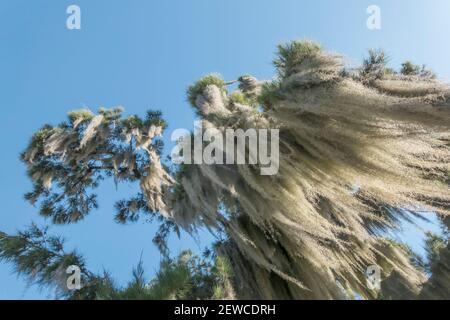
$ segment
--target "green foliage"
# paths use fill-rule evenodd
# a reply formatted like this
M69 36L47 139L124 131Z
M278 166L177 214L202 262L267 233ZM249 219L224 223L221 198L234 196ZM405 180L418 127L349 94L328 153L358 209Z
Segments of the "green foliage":
M233 103L251 106L254 106L256 102L255 99L253 99L249 97L241 92L237 91L234 91L230 96L230 101Z
M278 71L279 75L283 78L290 76L293 71L294 67L302 63L304 60L315 56L322 51L322 47L318 44L308 40L303 41L292 41L285 44L278 45L277 57L273 62Z
M370 49L368 57L364 58L362 67L360 71L359 76L364 80L369 82L374 80L383 79L384 76L389 75L394 75L398 73L391 68L387 67L388 61L386 54L383 50L379 49ZM402 63L399 73L405 76L418 76L424 78L430 79L434 79L436 76L431 70L427 69L424 65L420 66L415 64L410 61L405 61L407 62Z
M148 112L147 110L146 117L144 123L145 126L150 126L152 125L161 127L162 129L166 129L168 125L166 121L162 118L162 112L158 110L156 111L149 110Z
M248 104L249 101L248 100L243 93L236 91L230 95L230 99L233 103L244 104Z
M112 121L116 121L119 120L122 115L123 111L124 113L124 108L120 106L117 107L109 108L100 107L98 111L99 114L104 115L102 116L106 119L104 120L110 122Z
M160 127L163 129L167 129L167 124L165 120L163 120L161 111L147 111L145 119L140 118L138 115L132 115L125 118L121 120L121 123L125 128L130 130L135 129L141 129L145 127L155 126L156 127Z
M167 125L162 118L160 111L148 111L144 119L134 115L121 119L123 110L120 106L112 109L101 108L98 113L104 117L97 121L89 110L85 109L69 112L69 118L73 123L77 121L77 126L67 126L63 124L54 127L47 125L34 134L28 147L21 155L21 159L28 167L27 173L33 182L33 190L25 195L25 199L39 206L39 211L42 216L51 218L53 223L62 224L76 222L82 219L97 207L97 195L93 192L102 180L113 176L116 183L124 181L129 182L138 181L145 173L152 160L147 152L139 147L146 144L148 148L160 153L163 146L161 139L148 135L152 126L160 126L164 129ZM115 207L120 208L116 216L117 220L135 221L138 216L131 206L128 211L124 210L124 204L132 206L136 202L130 200ZM142 199L137 209L144 213L154 214Z
M90 273L85 270L85 266L84 259L76 251L66 252L63 249L64 240L59 237L52 236L48 236L46 228L42 229L38 228L34 223L25 231L21 232L14 236L10 236L4 233L0 233L0 261L12 263L14 272L26 278L30 284L35 284L41 287L55 287L56 291L59 296L68 297L70 294L65 286L66 268L71 265L75 265L79 266L82 272L82 279L85 280L91 277Z
M213 271L213 272L217 277L223 281L224 281L232 276L232 269L230 263L228 259L222 256L217 256L215 261L215 265Z
M183 200L186 195L186 193L182 183L183 178L189 170L188 167L189 169L190 164L187 164L183 163L178 165L174 166L171 171L172 171L175 183L174 184L172 188L172 194L176 200ZM193 139L193 134L191 131L191 139Z
M93 112L91 110L84 108L82 109L76 110L68 112L68 117L69 119L72 123L76 121L91 121L94 116Z
M162 264L153 280L146 282L142 261L133 269L131 281L125 287L117 286L108 274L97 275L84 270L83 258L75 253L65 253L58 238L47 237L37 229L11 237L0 232L0 258L15 265L16 271L43 285L61 287L63 271L67 263L83 264L85 284L82 290L70 293L61 288L64 294L73 299L220 299L234 297L231 262L220 256L199 258L186 251L176 258L171 258L167 245L168 234L179 231L174 222L165 220L160 212L172 214L183 226L189 223L195 228L197 221L216 230L219 236L230 237L230 242L249 236L250 240L226 251L238 266L244 268L246 264L261 276L261 283L246 283L245 271L240 279L242 287L248 286L253 295L281 297L341 297L343 288L337 288L336 281L345 285L346 289L361 288L357 266L371 256L377 259L380 254L387 260L398 257L416 259L408 247L392 241L400 250L385 255L375 247L383 240L374 237L365 243L355 235L368 239L375 234L364 221L373 219L375 228L388 230L397 223L377 205L389 206L409 199L412 205L420 197L431 200L428 190L415 183L416 190L409 190L408 178L395 184L395 176L388 182L377 180L372 184L369 174L385 173L380 161L373 161L373 155L364 153L374 138L381 145L393 137L400 137L397 129L391 129L393 120L401 118L401 110L397 107L394 119L391 113L383 114L385 107L391 103L373 90L361 87L340 87L336 80L336 91L320 87L309 91L310 86L303 86L298 96L292 78L285 80L300 67L308 66L312 80L319 71L318 83L339 77L339 71L314 42L290 42L278 47L278 56L274 63L278 70L279 80L264 84L260 92L260 82L250 77L239 77L239 91L230 95L231 102L250 104L259 93L258 101L268 112L260 116L269 122L282 125L285 149L292 151L292 162L286 161L282 183L307 200L303 207L291 203L288 193L279 193L274 180L255 180L252 172L233 167L213 169L215 176L181 166L173 181L161 167L154 165L162 146L155 137L160 133L153 125L167 127L159 112L148 112L145 119L135 115L123 118L121 108L100 109L98 117L86 110L69 113L70 124L64 123L57 126L46 126L36 133L22 156L35 187L25 198L39 207L41 215L51 218L53 223L69 223L79 221L97 206L95 189L103 179L113 178L115 182L140 183L141 192L130 198L117 202L115 220L121 223L134 222L143 216L151 221L155 218L162 222L154 240L162 255ZM375 159L398 159L398 172L405 172L412 177L411 181L421 181L421 172L408 169L426 162L401 145L396 146L402 150L389 150L389 143ZM383 51L371 50L360 72L361 82L379 79L394 70L386 68L387 60ZM304 230L313 240L302 245L295 225L301 225L304 215L312 210L319 217L332 217L339 229L325 221L316 229L312 221ZM197 97L208 85L216 85L225 93L225 83L219 76L209 75L188 88L188 99L193 106ZM354 184L354 172L361 173L363 188L369 190L367 196L363 190L346 207L352 212L351 220L346 218L342 203L350 198L344 186ZM280 216L292 218L293 231L283 234L285 226L280 219L264 220L274 214L269 194L278 194L280 202L289 204L280 208ZM229 120L214 116L212 107L210 122L218 127L231 121L249 126L254 119L245 112L232 114ZM428 242L430 260L438 260L443 243L431 237ZM272 249L277 254L272 257L248 255L255 247ZM301 173L319 171L326 175L329 183L317 184L317 179ZM311 268L303 268L301 264L312 265L310 261L322 263L326 278ZM300 280L317 292L302 292L303 283L297 283L299 290L277 290L294 287L295 280ZM341 160L339 174L332 174L328 161ZM343 279L329 278L336 266L347 271L340 274ZM341 247L345 249L338 255L331 254L322 260L319 252L330 252ZM181 175L194 185L183 190L179 183ZM441 146L434 137L423 135L423 141ZM328 155L330 146L336 151L347 150L336 157ZM444 158L445 152L438 151L433 158L436 163ZM323 155L321 163L295 160L314 158ZM274 110L274 104L281 99L289 100L289 104L279 104L279 109ZM252 210L247 204L259 201L258 211ZM364 94L371 98L371 109L365 106ZM402 192L386 195L386 190L394 190L397 185ZM416 78L398 77L407 85ZM405 274L420 275L405 265ZM409 126L404 125L402 135L410 135ZM304 185L298 182L295 172L305 180ZM357 170L345 174L346 165ZM236 230L227 234L228 226L235 226ZM362 208L373 209L373 212L360 212ZM366 161L364 166L356 166L362 159ZM261 183L259 191L253 187ZM417 267L424 263L417 259ZM307 194L316 194L313 200Z
M405 61L407 62L402 63L402 65L400 73L404 75L419 75L421 68L419 65L416 65L409 61Z
M426 234L425 247L427 257L427 261L426 268L428 272L432 272L431 271L432 266L437 264L438 263L441 251L447 247L447 240L442 237L435 234L431 232L427 232Z
M395 69L389 67L385 67L384 72L385 75L394 75L398 73L394 70Z
M144 277L144 271L142 261L134 268L132 281L124 288L114 289L113 293L105 296L112 296L116 299L147 299L152 300L207 299L216 298L213 289L221 292L225 291L223 276L218 276L217 272L212 270L223 268L217 266L218 260L213 265L208 258L200 258L194 255L189 250L181 252L175 259L167 257L161 262L160 267L154 278L147 282Z
M51 135L55 133L60 132L63 130L62 128L54 127L48 124L47 124L43 126L43 127L33 134L29 146L35 148L41 148L43 145L46 139L50 137Z
M124 127L125 127L128 129L141 128L143 125L143 121L136 115L132 115L128 117L121 120L122 123Z
M132 277L126 286L122 287L117 286L109 274L105 272L101 275L93 273L87 270L82 256L75 252L64 252L64 239L48 235L47 228L41 229L33 224L25 231L13 236L0 232L0 261L10 262L14 267L14 272L27 278L30 284L36 284L42 287L55 288L57 297L69 299L211 299L214 294L213 289L225 291L225 281L229 281L231 275L230 266L224 258L217 257L214 261L208 254L201 258L194 255L189 251L183 251L176 258L164 257L154 278L147 282L145 272L142 259L132 271ZM66 268L72 265L80 266L82 289L72 291L67 289L67 279Z
M281 92L280 83L276 81L271 81L273 82L264 83L261 88L261 91L257 98L258 102L263 108L266 111L272 108L273 105L282 98Z
M215 263L212 271L215 276L219 280L214 287L213 292L213 299L227 299L230 293L230 288L229 288L233 274L231 265L228 259L222 256L216 256Z
M123 199L116 202L114 206L116 211L114 218L117 223L124 224L138 221L141 217L142 214L145 214L149 221L153 221L154 218L159 218L160 216L155 214L148 209L145 197L141 192L136 195L128 199Z
M436 76L433 71L430 70L425 67L425 65L420 66L415 64L410 61L405 61L407 62L402 63L402 66L400 72L402 75L409 76L419 76L425 78L434 79Z
M153 244L155 244L163 257L168 257L170 252L168 247L167 244L168 238L170 234L175 233L179 236L180 236L180 232L179 228L176 224L169 220L165 220L160 222L160 224L158 229L152 240ZM158 218L159 219L163 220L159 215Z
M207 86L211 85L215 85L220 88L220 89L225 90L225 83L223 79L220 75L214 74L210 74L203 77L194 84L190 86L189 87L187 92L188 100L189 101L191 105L195 107L196 98Z
M170 260L164 260L161 264L160 269L153 280L149 284L149 290L151 294L150 299L156 299L172 300L175 299L188 299L193 285L194 285L191 280L191 272L189 268L189 259L191 259L189 252L183 252L176 261Z
M380 49L369 49L368 53L369 55L368 57L364 58L363 63L362 69L360 75L363 79L372 80L381 79L385 74L386 70L386 66L388 62L388 59L385 52Z

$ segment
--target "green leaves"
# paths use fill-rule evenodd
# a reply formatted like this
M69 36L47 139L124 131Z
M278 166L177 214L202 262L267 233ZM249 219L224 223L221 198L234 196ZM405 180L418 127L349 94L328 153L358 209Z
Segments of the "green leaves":
M425 248L427 257L427 261L426 268L429 273L434 265L438 264L441 251L445 249L448 245L447 240L442 237L431 232L426 232Z
M70 125L65 123L55 126L47 125L34 134L29 146L22 154L21 160L28 166L27 174L33 182L33 190L25 195L25 199L39 206L39 211L42 216L51 218L53 223L60 224L72 223L81 220L94 209L97 208L97 195L93 192L102 180L113 176L116 183L123 182L133 182L139 180L153 163L160 159L153 159L150 153L154 151L156 156L161 150L163 145L161 140L157 137L167 125L164 121L159 111L148 111L144 119L134 115L122 119L123 108L117 107L109 109L101 108L97 116L88 109L74 110L68 114Z
M81 109L68 112L68 117L72 124L80 123L83 121L88 121L92 120L95 115L94 114L92 111L86 108Z
M0 261L5 261L13 264L15 272L19 275L23 276L28 280L30 284L35 284L41 287L52 287L56 289L57 295L64 297L69 297L70 293L66 286L66 268L71 265L75 265L79 266L83 274L83 281L92 276L84 269L84 258L74 251L66 253L63 249L64 240L59 237L51 236L47 235L47 228L42 229L33 224L27 229L14 236L10 236L4 233L0 233Z
M193 107L195 107L196 101L198 94L201 94L204 89L208 86L211 85L215 85L220 88L220 89L225 90L225 83L221 76L216 74L210 74L205 76L189 87L187 92L188 100Z
M404 75L417 75L420 73L421 67L412 63L413 62L407 61L403 63L402 62L402 67L400 73Z
M264 83L261 88L261 92L258 96L258 101L265 111L271 109L274 104L282 98L280 83L276 81L271 81L273 82Z
M405 61L407 62L402 63L400 72L402 75L409 76L418 76L423 78L434 79L436 78L436 76L433 71L432 72L429 68L428 70L425 65L420 66L415 64L410 61Z
M122 287L117 286L111 276L105 272L101 275L93 273L87 270L83 257L74 251L68 252L64 251L64 238L48 235L48 228L40 228L33 224L24 231L20 232L16 235L8 235L0 231L0 261L10 262L14 267L14 272L26 278L30 284L35 284L41 287L54 288L57 297L69 299L207 299L212 298L214 285L220 288L229 276L229 267L222 258L217 258L214 264L209 257L201 258L188 251L181 252L176 258L164 257L154 278L149 281L145 280L145 272L142 260L132 269L132 277L126 286ZM73 291L67 289L66 283L68 276L65 269L74 264L81 269L81 289Z
M278 71L279 77L285 78L291 75L294 70L294 67L300 64L307 59L315 56L322 51L322 47L318 44L312 41L305 40L303 41L292 41L285 44L278 45L277 57L273 62Z
M388 59L385 52L380 49L369 49L368 57L364 58L362 68L360 74L361 78L369 80L380 79L384 76L387 63L388 63Z

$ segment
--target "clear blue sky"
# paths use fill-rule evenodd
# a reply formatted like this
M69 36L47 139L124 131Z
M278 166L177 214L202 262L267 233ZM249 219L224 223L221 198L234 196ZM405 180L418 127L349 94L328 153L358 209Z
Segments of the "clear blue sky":
M177 0L152 1L136 0L57 0L0 0L0 97L2 114L0 168L0 230L12 233L34 221L44 224L34 208L22 200L22 195L31 188L25 174L25 168L17 159L33 132L45 122L57 123L63 120L67 111L85 106L93 108L123 105L128 113L144 114L148 108L161 109L170 125L167 133L176 128L191 128L194 115L186 101L185 92L188 85L206 73L218 72L230 80L248 72L259 78L272 78L274 70L271 64L276 44L293 39L309 38L319 41L330 50L338 52L358 62L369 47L384 47L391 57L391 64L396 68L404 60L410 59L417 63L425 63L447 81L450 77L450 43L448 39L450 28L450 2L446 0L421 1L379 0L314 1L286 0ZM131 192L134 187L123 185L117 191L109 184L99 189L101 207L78 225L52 227L53 232L67 236L69 247L76 247L84 254L91 270L98 271L106 267L122 284L129 278L132 265L138 261L141 251L150 276L159 264L158 252L151 242L156 226L142 223L126 226L117 225L112 220L113 202ZM0 298L46 298L48 294L26 286L24 281L11 274L11 266L0 263ZM381 7L382 30L372 32L366 28L366 9L371 3ZM82 30L66 29L66 7L71 4L80 5L82 15ZM186 235L182 240L173 239L170 246L174 252L189 247L198 250L210 241L209 235L201 235L199 244Z

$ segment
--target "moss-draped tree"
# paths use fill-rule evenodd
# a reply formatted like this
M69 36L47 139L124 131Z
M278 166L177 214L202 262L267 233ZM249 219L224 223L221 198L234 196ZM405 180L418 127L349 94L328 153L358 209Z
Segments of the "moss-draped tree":
M307 41L294 41L280 46L275 60L276 76L272 81L260 81L249 75L239 77L237 89L230 93L228 84L219 75L208 75L189 88L188 98L205 128L214 128L223 134L225 129L276 128L280 130L279 173L273 176L260 175L259 165L203 164L168 167L159 159L163 147L159 137L166 125L159 112L149 112L144 119L137 116L124 117L120 108L102 109L97 115L88 110L70 112L68 121L56 126L46 125L34 135L22 158L34 183L34 189L25 198L40 208L38 212L55 223L76 223L97 206L94 190L104 178L111 177L118 183L126 181L139 183L140 192L133 197L117 202L115 218L118 222L136 221L143 216L160 220L161 226L154 240L168 260L169 255L165 240L170 232L182 229L192 233L200 226L222 235L224 240L214 246L216 256L233 270L223 270L219 286L205 294L206 278L214 277L209 270L196 284L198 297L317 299L362 297L367 298L449 298L448 245L445 240L429 236L430 266L424 266L407 247L385 238L386 231L395 231L401 220L434 212L444 221L449 213L450 113L450 88L438 81L431 71L408 62L404 63L400 73L388 68L383 51L371 50L360 69L347 70L339 56L325 52L320 45ZM11 239L23 239L24 233L16 237L4 235L0 238L0 257L14 263L19 273L33 275L38 282L47 283L53 279L54 271L21 264L22 245L11 245ZM381 293L367 288L365 276L366 267L374 264L383 268ZM81 297L107 296L120 298L128 295L92 293ZM102 278L86 273L85 277Z

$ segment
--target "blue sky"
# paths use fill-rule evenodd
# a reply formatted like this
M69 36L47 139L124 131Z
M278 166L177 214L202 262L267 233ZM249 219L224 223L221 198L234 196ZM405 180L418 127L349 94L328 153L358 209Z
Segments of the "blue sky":
M25 175L25 168L17 159L33 132L46 122L55 124L64 119L67 111L86 106L94 110L101 106L109 107L120 105L129 113L144 114L147 109L160 109L169 123L168 133L175 128L191 128L194 114L186 101L185 91L188 85L206 73L220 72L228 81L249 73L261 79L273 77L274 70L271 64L276 45L287 40L307 38L320 42L329 50L341 53L351 61L360 61L369 47L386 48L394 68L407 59L433 68L445 82L450 78L450 43L447 39L450 29L450 2L446 0L423 1L405 0L348 0L344 1L256 0L173 0L155 1L133 0L70 0L0 0L0 97L2 114L0 168L0 230L12 233L34 221L42 225L46 222L36 214L36 210L21 198L31 185ZM85 255L89 267L97 272L105 268L123 284L129 278L132 265L138 261L141 251L149 276L155 271L159 262L158 252L151 242L156 226L139 222L133 225L121 226L113 222L113 203L136 189L124 184L117 189L110 183L99 188L100 208L77 225L51 227L53 232L67 237L69 248L76 248ZM11 274L11 265L0 264L0 299L45 298L50 294L32 287L27 289L24 281ZM196 242L189 236L171 240L172 252L190 247L197 251L212 239L204 232ZM67 30L66 25L66 9L71 3L81 7L81 30ZM371 3L381 7L381 30L371 31L366 28L367 8Z

